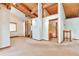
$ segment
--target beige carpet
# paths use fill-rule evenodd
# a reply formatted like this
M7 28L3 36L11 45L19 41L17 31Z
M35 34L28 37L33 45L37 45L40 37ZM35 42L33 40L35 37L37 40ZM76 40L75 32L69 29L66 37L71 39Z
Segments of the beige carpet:
M4 49L0 50L0 55L3 56L79 56L79 40L74 40L71 42L67 42L60 44L57 43L57 41L52 41L54 40L48 41L39 41L24 37L17 37L15 38L11 38L11 47L9 48Z

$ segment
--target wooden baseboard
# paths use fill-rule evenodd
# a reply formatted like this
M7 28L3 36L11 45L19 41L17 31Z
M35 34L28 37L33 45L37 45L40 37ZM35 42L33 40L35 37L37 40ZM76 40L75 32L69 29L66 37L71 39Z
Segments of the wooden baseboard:
M26 37L24 36L12 36L9 38L20 37Z

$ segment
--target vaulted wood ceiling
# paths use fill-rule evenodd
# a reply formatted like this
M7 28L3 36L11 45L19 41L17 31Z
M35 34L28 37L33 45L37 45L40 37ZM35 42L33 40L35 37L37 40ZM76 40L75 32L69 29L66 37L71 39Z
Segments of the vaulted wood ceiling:
M6 5L6 6L9 10L11 6L12 6L24 13L25 15L30 17L33 18L37 17L38 15L38 4L36 3L19 3L15 4L9 3L5 4L5 2L4 5ZM64 10L66 17L66 18L70 18L79 17L79 3L63 3ZM43 16L48 16L53 14L57 14L58 12L58 4L56 3L43 3Z
M38 16L38 4L36 3L19 3L14 6L21 11L27 16L29 16L33 18ZM49 16L50 15L58 13L57 11L58 7L57 3L52 3L48 4L47 3L43 4L43 13L45 13L44 8L47 12ZM43 15L44 17L44 14Z
M66 18L70 18L79 17L79 3L63 3L64 10L65 12Z
M38 4L36 3L18 3L14 4L10 4L12 6L24 13L25 15L30 17L33 18L38 17ZM54 14L57 14L58 12L58 4L56 3L43 3L43 15L44 17L46 13L47 15L46 16ZM4 5L8 6L9 4L8 2L7 4ZM8 8L9 8L10 7L8 7Z

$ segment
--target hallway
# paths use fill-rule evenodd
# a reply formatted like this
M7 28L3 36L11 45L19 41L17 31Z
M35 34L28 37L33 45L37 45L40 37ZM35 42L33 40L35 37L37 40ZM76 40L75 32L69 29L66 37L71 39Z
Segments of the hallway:
M14 37L16 38L11 38L11 44L12 46L8 48L4 49L1 49L0 51L0 55L3 56L17 56L15 55L20 56L59 56L60 55L69 56L74 55L72 56L77 55L75 56L79 55L79 50L78 52L79 46L79 41L78 40L74 40L74 41L67 43L69 42L65 43L67 42L60 44L59 44L53 41L41 41L33 40L29 38L23 37Z

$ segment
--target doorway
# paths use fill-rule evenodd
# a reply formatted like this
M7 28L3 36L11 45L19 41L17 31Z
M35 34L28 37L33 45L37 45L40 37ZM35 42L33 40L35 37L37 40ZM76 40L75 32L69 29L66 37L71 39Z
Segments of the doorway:
M27 20L25 23L25 36L31 38L32 38L32 20L27 21L29 20Z
M57 32L58 28L58 20L56 19L52 19L54 20L49 20L49 40L51 40L57 42L58 34L57 36L58 30Z

